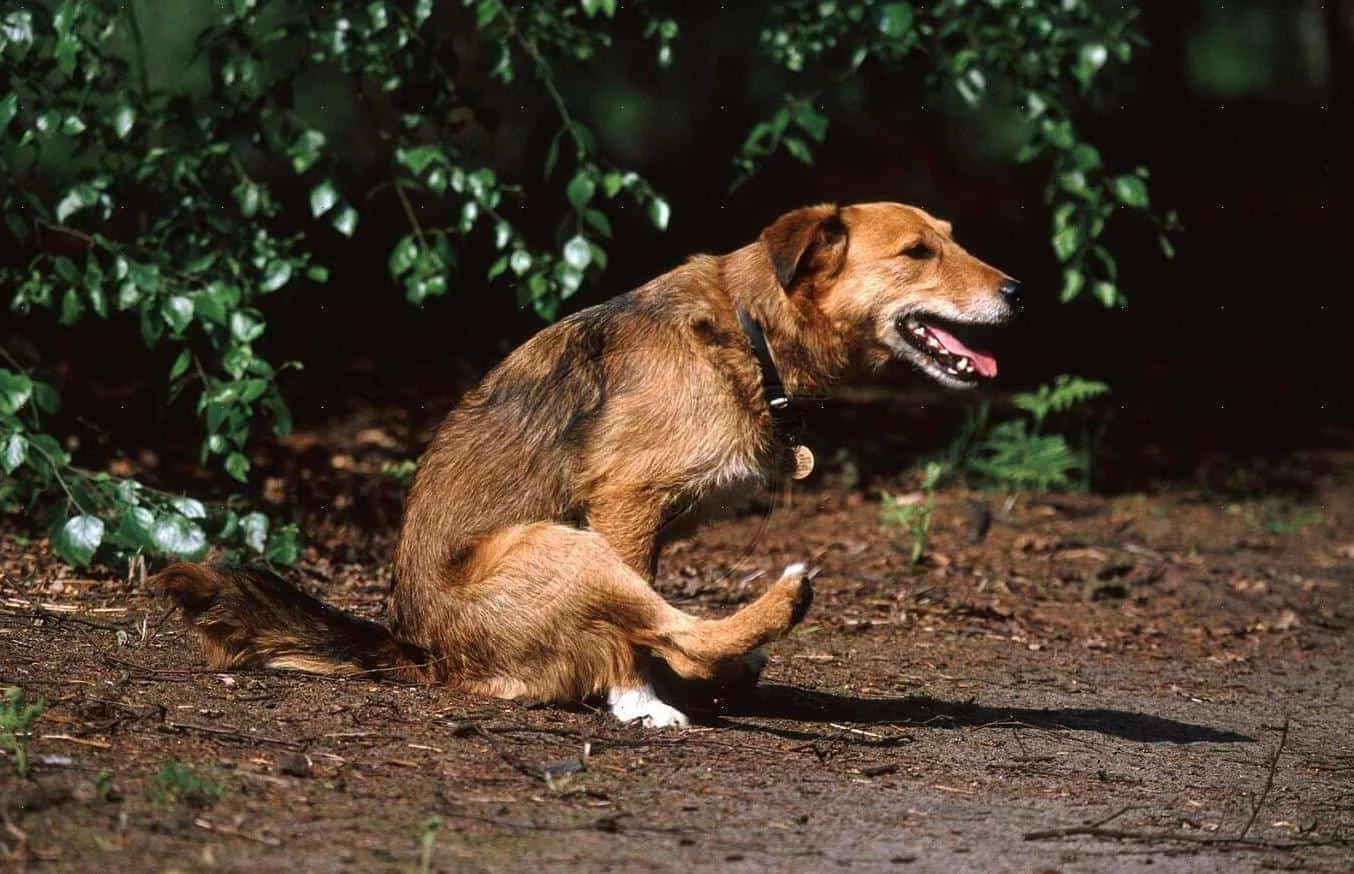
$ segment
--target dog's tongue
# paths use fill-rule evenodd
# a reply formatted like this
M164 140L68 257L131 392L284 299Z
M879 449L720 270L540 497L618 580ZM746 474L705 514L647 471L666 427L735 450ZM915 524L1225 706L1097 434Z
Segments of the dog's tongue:
M987 378L994 378L998 372L998 367L995 358L984 353L971 350L959 340L947 332L929 323L926 327L952 354L963 356L970 359L978 373Z

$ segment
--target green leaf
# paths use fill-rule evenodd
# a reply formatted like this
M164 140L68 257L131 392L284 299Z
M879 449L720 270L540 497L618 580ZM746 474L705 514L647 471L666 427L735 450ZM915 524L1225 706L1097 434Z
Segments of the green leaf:
M567 241L563 248L564 261L577 271L586 270L592 260L592 253L588 241L582 235L577 235Z
M610 221L604 213L596 209L588 209L583 212L583 219L604 237L610 237L612 234L612 227Z
M33 400L41 412L48 414L54 414L60 410L60 396L56 389L47 383L40 381L33 381Z
M173 364L170 371L169 378L171 382L177 380L187 372L192 360L191 350L186 348L180 351Z
M1071 267L1064 269L1062 288L1060 294L1060 300L1064 303L1069 302L1077 296L1085 286L1086 276L1081 270Z
M516 249L509 258L509 266L516 275L522 276L532 267L533 259L530 253L524 249Z
M229 475L238 481L243 482L248 482L248 474L251 465L247 457L243 454L239 452L232 452L228 456L225 462L225 469Z
M896 39L911 34L913 27L914 12L911 3L887 3L880 8L879 30L884 36L892 39Z
M18 433L11 433L0 445L0 466L7 475L12 473L26 460L28 449L28 441L24 436Z
M660 230L666 230L670 217L670 208L667 202L661 197L656 197L648 204L648 214L651 221L656 228Z
M298 175L304 173L312 167L320 157L321 151L326 143L326 136L318 130L308 130L301 133L288 151L295 171Z
M185 497L173 499L173 504L177 511L184 517L188 519L205 519L207 514L205 506L196 499Z
M7 95L0 99L0 134L3 134L13 119L17 115L18 105L18 91L12 91Z
M260 289L266 293L274 292L280 289L290 281L293 271L291 263L281 260L275 260L268 263L265 269L263 280L260 285Z
M587 206L594 196L596 189L596 185L592 177L585 172L581 171L569 182L566 191L567 198L574 208L580 210Z
M351 205L343 205L335 215L332 221L333 227L346 237L353 237L358 221L358 213Z
M391 253L388 263L388 269L392 278L397 279L412 269L419 258L419 247L412 236L405 236L398 241Z
M238 343L249 343L261 336L264 332L265 326L264 322L252 312L244 310L240 310L231 314L229 320L231 335Z
M787 150L795 158L805 164L812 165L813 159L811 152L804 141L796 137L786 137L783 142Z
M185 295L173 295L164 302L161 309L162 316L174 334L181 334L191 322L195 311L193 299Z
M299 557L300 552L298 532L294 526L288 525L273 532L268 539L266 558L273 562L286 565L294 564Z
M1071 259L1080 249L1082 245L1082 232L1079 226L1069 226L1055 234L1052 239L1053 247L1059 261L1065 262Z
M338 193L331 179L325 180L313 188L310 194L309 200L312 216L318 217L326 213L335 206L338 200Z
M200 527L182 515L174 514L162 517L156 521L151 531L151 539L155 547L166 554L193 561L199 560L206 555L208 545L206 535Z
M253 512L241 518L240 523L243 542L256 553L262 554L266 551L269 528L269 520L265 514L258 512Z
M1114 178L1111 183L1115 197L1126 206L1137 208L1145 208L1150 203L1146 183L1137 175L1122 175Z
M122 140L127 139L134 126L136 118L136 111L129 103L119 103L109 116L109 121L117 137Z
M1118 301L1118 290L1114 283L1106 281L1098 281L1092 287L1092 291L1096 298L1106 307L1113 307Z
M33 382L27 375L0 369L0 413L11 415L16 413L27 404L33 392Z
M64 224L70 217L98 202L99 194L98 190L91 185L81 184L73 187L63 196L56 206L55 213L57 221Z
M88 565L103 540L105 524L99 517L90 515L81 515L70 518L59 530L52 539L52 547L55 553L64 560L81 567Z

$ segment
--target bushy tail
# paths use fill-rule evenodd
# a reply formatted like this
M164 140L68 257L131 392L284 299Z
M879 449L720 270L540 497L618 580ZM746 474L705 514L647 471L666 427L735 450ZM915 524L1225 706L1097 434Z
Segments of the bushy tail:
M438 678L429 652L401 640L380 624L344 613L313 598L269 572L226 565L206 566L179 562L150 579L152 590L164 595L180 607L197 634L211 667L220 669L271 668L334 676L370 675L402 682L427 682Z

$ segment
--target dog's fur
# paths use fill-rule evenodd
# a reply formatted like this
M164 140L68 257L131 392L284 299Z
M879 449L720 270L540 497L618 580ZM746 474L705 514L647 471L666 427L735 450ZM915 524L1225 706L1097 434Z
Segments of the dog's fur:
M155 584L185 610L215 668L258 666L340 675L379 671L395 679L437 681L489 696L561 701L605 694L617 716L658 725L685 724L686 716L655 698L644 667L650 653L659 656L681 678L712 678L794 627L810 604L811 591L802 566L791 566L758 600L726 618L705 621L673 608L651 588L662 530L721 488L777 480L788 455L763 396L762 372L737 312L747 312L762 328L776 367L790 394L810 394L903 357L943 382L957 382L901 336L901 318L919 313L959 322L998 323L1010 315L1011 278L966 253L953 239L949 225L914 207L882 204L807 207L781 216L753 243L726 256L698 256L635 290L544 329L511 354L449 413L420 462L410 493L394 558L390 630L324 606L272 576L244 569L176 564L156 576Z

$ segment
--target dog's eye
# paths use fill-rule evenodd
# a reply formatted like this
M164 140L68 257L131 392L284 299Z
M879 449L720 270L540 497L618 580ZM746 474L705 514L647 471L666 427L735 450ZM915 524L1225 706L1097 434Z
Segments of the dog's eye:
M901 252L903 256L919 260L923 260L931 258L935 256L935 250L923 242L919 242L909 246Z

